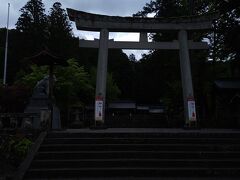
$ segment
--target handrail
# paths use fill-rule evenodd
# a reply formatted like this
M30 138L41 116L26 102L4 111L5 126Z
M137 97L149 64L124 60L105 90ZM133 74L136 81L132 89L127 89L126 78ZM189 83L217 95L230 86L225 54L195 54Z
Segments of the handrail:
M14 180L21 180L25 177L24 176L29 168L34 158L34 157L38 151L47 134L47 133L45 130L43 133L42 131L34 144L33 144L26 158L25 159L18 168L17 171L14 176Z

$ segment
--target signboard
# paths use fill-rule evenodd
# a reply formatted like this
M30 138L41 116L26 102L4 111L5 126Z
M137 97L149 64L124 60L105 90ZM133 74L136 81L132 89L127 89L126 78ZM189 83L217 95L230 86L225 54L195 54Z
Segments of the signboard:
M103 121L103 98L101 97L96 97L95 106L95 120L98 121Z
M196 121L197 120L196 117L196 112L195 101L193 97L189 97L187 101L188 101L188 111L189 121Z

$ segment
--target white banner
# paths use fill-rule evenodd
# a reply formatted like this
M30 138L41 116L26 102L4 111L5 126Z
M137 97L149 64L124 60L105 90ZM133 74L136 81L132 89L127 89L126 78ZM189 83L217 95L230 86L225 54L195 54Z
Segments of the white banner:
M188 100L188 109L189 121L196 121L197 120L196 117L196 110L195 103L194 99L190 98Z
M103 119L103 100L97 99L96 98L95 105L95 120L98 121L102 121Z

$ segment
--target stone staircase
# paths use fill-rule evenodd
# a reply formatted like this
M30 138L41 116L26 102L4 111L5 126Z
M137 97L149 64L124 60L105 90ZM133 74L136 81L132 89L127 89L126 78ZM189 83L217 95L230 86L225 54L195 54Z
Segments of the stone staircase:
M40 148L24 178L25 179L66 179L70 178L74 179L106 179L110 178L115 179L137 179L142 178L147 179L163 177L166 178L188 178L192 179L201 178L215 178L238 179L240 176L240 133L211 133L189 132L147 132L149 133L137 132L133 133L127 132L106 132L99 133L95 131L90 132L50 132L47 136Z

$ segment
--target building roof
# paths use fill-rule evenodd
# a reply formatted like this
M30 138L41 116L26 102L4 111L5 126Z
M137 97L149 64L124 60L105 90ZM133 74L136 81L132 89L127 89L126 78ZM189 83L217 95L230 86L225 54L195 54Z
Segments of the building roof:
M136 103L132 101L115 101L117 102L112 102L108 104L108 108L113 109L135 109L136 107Z
M62 58L57 56L50 52L46 50L44 50L30 57L25 58L25 59L30 61L39 66L50 65L57 65L68 66L68 64L66 60Z
M240 89L240 79L227 79L225 80L216 80L214 83L217 88L224 89Z

